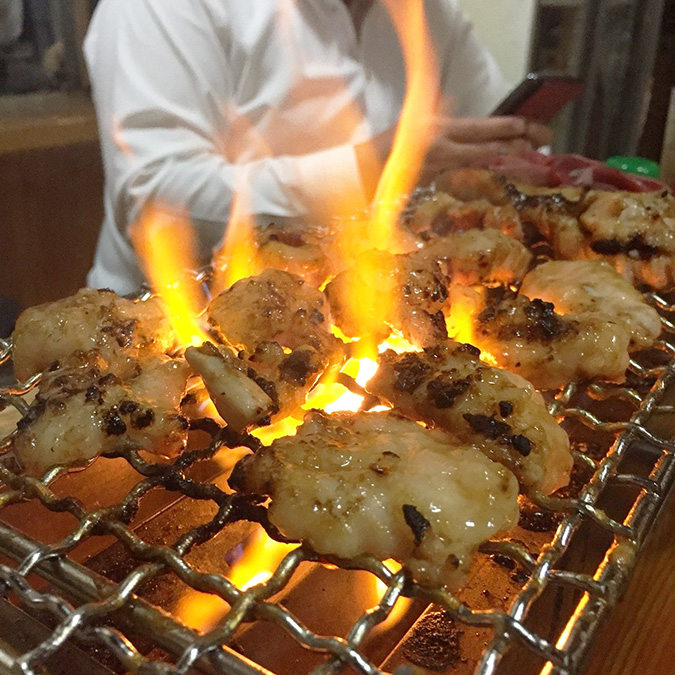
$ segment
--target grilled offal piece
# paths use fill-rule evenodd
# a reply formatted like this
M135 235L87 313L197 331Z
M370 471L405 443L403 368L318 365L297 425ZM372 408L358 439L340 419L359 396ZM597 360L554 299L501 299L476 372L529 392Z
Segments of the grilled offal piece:
M462 168L445 171L436 178L436 186L439 191L446 193L463 202L469 202L483 199L494 205L504 205L510 202L505 188L507 181L497 174L485 169Z
M568 484L572 461L567 435L548 411L540 394L526 381L505 371L484 364L479 360L480 351L471 345L448 341L416 353L397 354L390 350L381 355L377 373L368 384L368 390L386 399L406 414L438 425L464 442L479 448L491 459L508 467L516 476L523 487L531 487L547 493Z
M181 452L187 442L188 422L180 413L179 405L185 391L189 370L185 361L155 354L135 363L135 367L124 379L113 372L98 350L76 352L45 373L40 382L37 396L26 415L17 423L18 431L13 443L13 451L28 474L39 475L52 465L82 465L98 455L118 451L127 447L137 447L158 455L173 456Z
M319 288L333 272L333 265L321 246L321 232L308 230L307 226L293 223L279 225L272 223L268 227L258 229L257 233L258 255L264 267L279 269L296 275L300 277L313 287Z
M212 301L207 310L208 322L224 341L237 348L243 348L248 355L253 354L261 343L276 342L283 348L292 350L308 346L339 362L342 356L342 343L330 331L330 309L324 295L296 275L276 269L266 269L261 274L238 281Z
M250 357L242 353L237 354L225 345L218 348L208 342L198 347L188 347L185 355L188 362L202 378L212 400L222 418L238 432L252 426L262 426L291 415L301 407L309 390L315 385L320 375L327 366L326 358L310 346L304 346L287 354L277 342L261 343Z
M524 277L520 292L530 298L537 298L553 304L558 313L582 316L588 314L606 318L621 325L630 335L630 350L645 348L651 345L661 332L661 322L657 311L645 302L641 294L606 261L550 261L535 268Z
M21 381L48 368L52 363L79 351L97 350L115 372L120 375L133 368L137 359L171 350L175 339L168 320L157 300L134 301L123 298L108 290L81 289L73 296L27 309L19 317L13 335L13 359L16 378Z
M345 270L336 276L325 289L335 323L345 335L356 338L368 334L378 343L386 339L394 328L399 330L408 341L417 346L432 344L447 336L442 309L443 304L447 297L447 290L441 273L435 261L427 259L417 253L394 255L380 250L371 250L359 256L354 267Z
M443 237L449 234L475 229L493 229L501 232L507 236L521 240L525 237L523 227L518 211L510 204L494 204L483 198L467 202L463 202L446 193L438 192L420 204L408 222L408 227L426 240L436 237Z
M599 378L622 383L629 363L629 350L630 336L620 324L603 316L587 314L582 316L557 314L552 304L539 299L532 299L501 287L492 289L455 286L451 288L449 323L453 326L450 331L454 336L457 325L470 325L470 335L462 335L464 339L490 355L498 366L523 377L539 389L555 389L574 381Z
M482 541L509 527L517 520L517 481L507 469L487 459L477 449L460 443L443 431L426 429L392 412L327 414L312 410L294 436L280 438L256 454L242 459L232 472L231 485L241 491L271 497L269 520L288 536L309 543L318 553L343 557L370 555L382 560L392 558L405 565L420 583L459 585L469 566L472 555Z
M175 342L174 334L158 300L128 300L109 290L96 291L84 287L72 296L27 309L18 319L12 336L14 369L17 379L21 381L48 368L53 362L64 358L77 351L99 350L100 354L119 375L129 368L133 369L135 360L153 354L160 354L171 349Z
M666 191L653 193L601 192L588 193L590 205L580 217L581 227L585 235L585 257L606 259L631 282L646 284L655 288L666 288L675 283L675 195Z
M452 282L464 285L501 283L506 284L521 280L528 270L533 256L523 244L495 229L474 229L455 233L432 240L421 249L417 255L429 258L439 263L443 271L451 278Z
M457 169L442 174L437 181L438 189L446 192L453 198L466 202L463 208L478 212L489 213L493 210L502 215L502 225L497 227L505 233L522 241L532 237L531 228L550 241L558 256L573 258L579 254L583 243L583 235L579 227L579 216L586 207L586 189L571 187L542 188L511 181L490 171L482 169ZM505 230L505 214L514 225Z

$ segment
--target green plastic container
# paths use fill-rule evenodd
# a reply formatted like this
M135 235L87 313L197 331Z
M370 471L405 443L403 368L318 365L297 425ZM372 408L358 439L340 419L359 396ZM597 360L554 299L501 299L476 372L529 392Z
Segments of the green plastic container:
M635 156L613 156L607 159L605 163L609 166L626 172L658 179L660 176L660 168L659 164L649 159Z

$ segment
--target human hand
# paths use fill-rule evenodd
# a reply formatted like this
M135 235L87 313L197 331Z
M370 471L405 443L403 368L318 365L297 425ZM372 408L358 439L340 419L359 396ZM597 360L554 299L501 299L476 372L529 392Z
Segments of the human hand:
M430 182L440 172L449 169L476 165L487 157L500 154L517 155L550 143L553 135L549 127L539 123L512 116L481 118L462 118L439 120L435 140L427 153L424 167L419 182L423 184Z
M550 143L552 136L551 128L539 123L512 116L482 118L439 118L431 132L435 137L426 155L425 163L418 181L422 185L427 184L444 170L477 165L487 157L502 154L521 154ZM379 134L369 141L355 147L357 158L364 184L369 194L373 194L383 167L391 149L396 129L392 128Z

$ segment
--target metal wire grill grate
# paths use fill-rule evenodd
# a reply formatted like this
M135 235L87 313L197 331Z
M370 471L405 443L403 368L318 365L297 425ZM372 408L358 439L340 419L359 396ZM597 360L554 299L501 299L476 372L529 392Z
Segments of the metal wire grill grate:
M340 672L346 667L368 675L385 672L383 664L374 662L360 649L374 628L388 618L400 596L416 598L444 609L461 624L491 627L492 637L476 667L478 674L498 673L502 659L516 644L539 656L547 672L574 673L604 615L613 607L627 582L637 554L673 482L675 443L650 430L649 421L655 412L673 412L662 400L675 375L675 324L670 319L675 308L668 298L652 293L646 297L663 315L663 335L653 349L632 358L627 385L570 385L550 400L551 411L571 427L610 437L604 455L598 459L576 450L575 463L591 475L575 496L527 496L541 510L562 515L552 540L534 553L516 540L491 541L481 551L509 558L526 572L526 579L506 610L473 608L445 590L417 587L402 571L394 574L382 563L370 558L347 560L320 557L306 547L297 548L285 557L269 580L243 591L221 573L203 572L189 563L185 556L237 521L259 522L275 539L280 536L267 521L265 509L219 487L210 479L195 479L190 470L229 448L244 446L256 449L258 440L210 425L211 441L203 448L187 452L171 464L150 464L135 450L119 455L141 476L119 503L89 510L75 497L56 494L51 485L66 469L54 468L39 480L22 475L8 461L0 462L0 553L8 562L0 565L0 590L28 612L49 617L47 637L28 649L17 651L0 644L0 664L26 673L39 672L47 659L70 643L101 646L114 656L120 668L136 673L185 673L193 668L205 672L248 674L270 672L230 648L234 635L247 622L274 622L299 644L326 657L312 672L321 675ZM363 613L344 636L317 634L274 598L285 589L303 562L327 562L346 570L364 570L387 585L377 604ZM140 586L168 570L193 589L220 597L231 607L216 627L201 635L138 596ZM215 515L208 521L182 533L169 545L150 544L130 525L145 499L156 490L164 490L194 501L215 504ZM52 513L69 513L77 523L58 543L44 545L2 521L3 511L13 504L36 501ZM70 559L69 554L88 538L114 536L136 561L134 569L115 584ZM551 586L568 586L584 592L563 631L553 639L545 637L548 626L529 627L527 617L535 601ZM593 573L573 572L560 564L576 532L587 521L612 535L602 560ZM616 521L597 505L611 485L633 486L638 492L625 519ZM39 381L37 377L21 386L0 389L0 410L11 406L23 415L27 409L26 397ZM621 468L630 450L653 458L648 476L627 472ZM605 419L595 409L596 403L625 405L632 409L623 420ZM164 651L161 659L138 648L139 635ZM0 340L0 364L11 360L11 343ZM0 440L0 454L8 455L12 434Z

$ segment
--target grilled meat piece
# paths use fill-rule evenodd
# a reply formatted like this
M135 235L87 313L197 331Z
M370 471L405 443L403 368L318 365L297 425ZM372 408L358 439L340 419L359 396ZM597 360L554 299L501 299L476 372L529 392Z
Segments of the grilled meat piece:
M122 377L127 370L135 368L135 360L170 350L175 342L174 334L158 300L134 301L123 298L108 290L81 289L73 296L27 309L19 316L13 335L13 358L16 377L20 382L48 368L51 364L76 352L97 349L112 369Z
M557 313L581 316L594 315L619 324L630 334L630 351L650 346L661 332L661 322L657 311L646 303L641 294L608 263L603 261L551 261L537 267L525 276L520 291L529 298L537 298L553 304Z
M327 359L311 347L305 346L288 353L277 343L266 342L260 344L249 358L243 353L237 354L226 346L216 347L210 343L205 343L199 347L189 347L186 351L186 359L197 373L201 376L215 406L222 418L238 432L248 427L266 425L273 421L287 417L297 411L305 401L307 395L327 366Z
M482 541L512 525L517 517L517 481L502 465L491 462L475 448L462 444L443 431L426 429L392 412L327 414L312 410L295 435L281 438L236 465L230 482L238 490L271 497L269 519L289 537L307 542L319 553L351 558L360 555L371 555L383 560L390 558L400 561L421 583L459 585L469 567L471 556Z
M257 234L258 255L262 264L265 268L272 268L282 270L299 276L314 288L319 288L335 271L330 259L323 250L320 233L307 228L305 224L290 224L278 225L273 223L267 227L258 229Z
M532 254L524 245L494 229L475 229L455 233L432 240L423 247L417 255L431 258L439 263L442 269L451 278L452 282L464 285L501 283L506 284L521 280L527 271L532 260Z
M510 202L505 188L507 181L502 177L491 171L483 169L462 168L449 170L439 175L435 180L436 187L440 192L444 192L463 202L467 202L484 199L494 205L504 205Z
M464 442L479 448L492 460L503 464L515 474L522 486L535 488L547 493L568 484L572 462L567 435L548 411L540 394L525 380L506 371L486 365L479 358L479 349L449 340L444 343L426 349L421 353L397 354L390 350L381 355L377 373L368 384L368 391L384 398L408 415L438 425Z
M562 315L555 312L552 304L499 287L494 289L454 286L450 289L448 325L450 334L469 342L491 356L497 366L522 376L539 389L552 389L561 387L573 381L599 378L622 383L629 363L629 350L630 336L621 323L603 316L585 315Z
M584 237L579 225L579 216L587 206L586 189L570 187L543 188L510 181L490 171L481 169L459 169L447 172L441 176L437 182L438 189L445 191L458 200L475 204L486 203L500 209L500 213L507 214L514 225L509 229L502 226L496 228L520 241L532 239L532 228L551 243L558 256L571 259L578 255L582 247Z
M161 355L152 355L134 362L135 368L121 377L114 372L97 349L86 352L76 352L59 363L55 369L45 372L40 382L37 396L26 415L18 423L18 431L13 443L14 453L28 474L39 475L52 465L83 465L96 456L133 446L158 455L174 456L184 448L187 440L188 423L178 409L185 390L189 370L185 361Z
M666 191L653 193L608 192L591 192L588 196L589 206L579 218L586 239L582 257L606 259L633 284L642 283L658 289L669 287L675 283L675 195Z
M345 335L356 338L366 335L380 343L390 335L392 328L400 331L407 340L418 347L432 344L447 336L444 319L441 309L448 293L442 275L436 263L415 253L395 255L377 250L372 250L360 255L355 266L338 274L325 289L331 308L335 323Z
M213 300L207 310L208 322L223 341L237 348L242 348L251 355L261 343L276 342L282 347L292 350L308 346L330 358L331 362L342 360L342 342L331 334L329 306L324 295L296 275L276 269L267 269L259 275L240 280Z
M475 229L484 229L497 230L508 236L522 241L524 237L523 227L517 210L510 204L494 205L485 199L480 199L468 202L462 202L445 193L437 193L420 204L409 220L408 227L426 240L437 236L442 237L452 233Z

